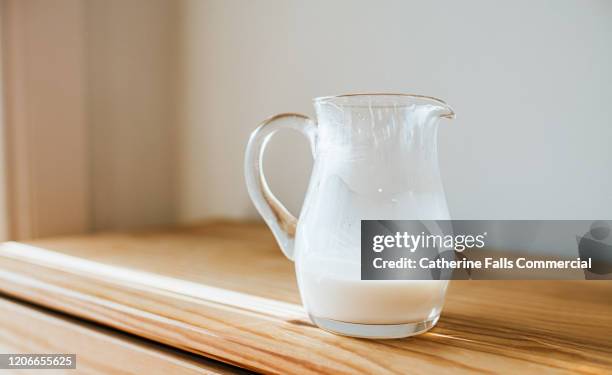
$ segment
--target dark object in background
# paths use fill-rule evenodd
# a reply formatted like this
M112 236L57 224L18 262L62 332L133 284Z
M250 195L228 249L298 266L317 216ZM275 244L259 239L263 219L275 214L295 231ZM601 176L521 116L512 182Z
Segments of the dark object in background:
M591 224L590 231L581 237L577 236L579 256L582 259L592 258L592 267L585 271L585 279L591 279L594 274L603 275L612 273L612 247L610 234L611 230L609 224L605 221L596 221Z

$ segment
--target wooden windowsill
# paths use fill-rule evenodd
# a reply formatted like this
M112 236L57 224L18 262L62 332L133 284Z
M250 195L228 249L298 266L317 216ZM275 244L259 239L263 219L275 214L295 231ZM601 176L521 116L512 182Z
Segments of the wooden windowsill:
M0 298L0 309L2 316L0 323L0 353L78 353L76 367L77 373L100 374L145 374L149 375L186 374L204 374L208 375L227 374L242 374L246 372L208 359L192 355L112 330L78 320L31 305L5 298ZM20 375L24 370L14 370L14 374ZM64 373L70 374L76 371L68 370ZM52 375L59 372L51 371ZM48 374L48 370L42 373Z
M187 351L253 370L272 373L425 373L501 371L514 372L541 372L604 373L612 370L612 281L452 281L441 320L436 328L421 336L400 340L365 340L337 336L318 329L310 323L300 304L292 263L284 258L267 229L261 224L217 221L184 228L123 234L111 233L52 238L24 243L4 243L0 249L0 292Z

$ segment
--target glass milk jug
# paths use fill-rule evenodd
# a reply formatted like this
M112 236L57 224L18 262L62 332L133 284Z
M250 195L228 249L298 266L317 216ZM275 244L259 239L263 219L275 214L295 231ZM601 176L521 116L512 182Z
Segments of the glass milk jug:
M290 113L277 115L265 121L251 135L245 156L245 172L248 191L254 204L272 231L284 254L295 263L297 278L303 304L313 323L326 330L350 336L374 338L398 338L422 333L435 325L441 312L448 281L440 280L360 280L360 220L450 220L439 171L437 155L437 131L440 118L454 119L454 111L441 100L426 96L402 94L353 94L314 99L317 122L303 115ZM301 132L309 139L315 163L299 219L295 218L272 194L262 172L262 158L266 143L278 129L290 128Z

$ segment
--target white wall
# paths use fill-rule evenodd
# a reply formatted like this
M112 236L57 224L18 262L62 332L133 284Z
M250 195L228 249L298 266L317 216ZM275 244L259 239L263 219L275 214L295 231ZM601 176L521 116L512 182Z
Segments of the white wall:
M441 168L452 215L456 218L509 219L587 219L612 217L612 110L612 1L449 1L445 2L387 1L185 0L183 4L182 67L180 106L182 132L180 137L179 220L186 221L209 216L256 217L243 182L243 154L249 133L263 119L278 112L297 111L312 114L311 97L347 92L380 91L420 93L443 98L455 108L458 118L441 126L440 137ZM273 141L266 165L273 190L294 212L299 210L311 164L305 142L298 135L286 134Z

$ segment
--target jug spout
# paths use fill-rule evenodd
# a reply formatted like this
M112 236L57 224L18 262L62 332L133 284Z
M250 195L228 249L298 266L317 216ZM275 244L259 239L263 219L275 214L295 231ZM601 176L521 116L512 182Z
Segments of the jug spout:
M454 111L451 106L442 101L440 101L439 106L434 110L434 114L441 118L451 119L455 119L456 116Z
M420 95L410 95L413 102L417 108L421 108L427 115L430 118L437 119L435 118L455 119L455 112L452 107L442 100L437 98L428 96Z

